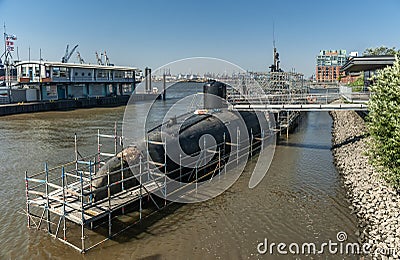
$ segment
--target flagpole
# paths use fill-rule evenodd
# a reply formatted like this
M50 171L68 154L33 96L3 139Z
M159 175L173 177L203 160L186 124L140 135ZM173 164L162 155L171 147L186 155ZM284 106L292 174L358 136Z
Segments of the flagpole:
M4 62L6 70L5 69L6 82L6 86L8 85L7 91L8 99L9 103L11 103L11 81L10 77L11 77L9 60L8 59L8 55L6 41L7 34L6 33L6 28L5 21L3 25L4 29L4 45L5 49L4 56L5 62Z
M6 50L7 52L6 43L6 28L5 21L3 26L4 30L3 36L4 40L4 54L3 54L5 57L6 60Z

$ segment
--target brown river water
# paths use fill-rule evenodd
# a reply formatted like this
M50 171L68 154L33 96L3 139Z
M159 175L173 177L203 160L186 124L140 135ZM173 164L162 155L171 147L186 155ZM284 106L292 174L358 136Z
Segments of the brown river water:
M267 175L255 189L248 189L248 181L256 160L249 161L244 173L234 185L220 196L202 203L172 206L129 231L83 255L47 235L44 231L29 230L26 226L26 216L22 214L25 206L24 170L33 173L42 170L45 161L52 165L72 160L74 148L73 135L78 133L80 152L95 152L97 128L103 131L112 131L114 121L122 121L124 107L86 109L62 112L48 112L0 117L0 259L168 259L320 259L355 259L353 255L278 255L275 248L274 255L260 255L257 251L257 245L267 239L271 242L295 243L310 242L320 244L329 240L336 241L337 232L347 232L349 242L356 242L356 218L350 212L341 178L334 166L331 151L331 132L332 120L327 112L315 112L306 114L295 132L278 143L273 161ZM169 101L157 101L159 109L167 109ZM134 105L140 110L141 102Z

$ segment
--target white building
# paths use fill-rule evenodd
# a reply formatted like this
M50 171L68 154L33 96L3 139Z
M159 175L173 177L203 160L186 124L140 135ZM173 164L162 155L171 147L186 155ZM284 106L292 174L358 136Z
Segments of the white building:
M39 100L57 100L61 99L94 98L119 95L130 95L135 89L136 78L141 72L139 69L132 67L112 66L85 64L38 61L23 61L16 64L17 72L17 79L20 85L32 87L39 89Z

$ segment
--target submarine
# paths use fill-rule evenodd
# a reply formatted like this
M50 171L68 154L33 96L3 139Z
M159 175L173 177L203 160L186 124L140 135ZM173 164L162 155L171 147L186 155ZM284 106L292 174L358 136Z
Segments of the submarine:
M107 172L117 171L123 165L124 169L123 176L131 179L126 184L126 188L132 187L139 184L138 180L131 176L137 176L139 171L138 167L126 167L138 164L140 155L144 158L146 151L153 167L161 174L165 174L171 179L186 183L193 182L197 177L205 180L211 177L210 173L217 166L225 168L234 155L246 161L249 155L248 148L252 145L252 151L260 149L263 135L263 125L267 124L266 114L262 112L250 111L237 111L228 109L227 94L227 84L212 79L203 85L203 108L191 113L186 113L172 118L147 131L147 145L142 143L125 149L103 165L96 174L96 182L93 186L95 200L100 200L106 197L108 192L104 189L108 181ZM120 184L112 187L111 195L121 191ZM112 181L121 181L122 173L114 174ZM193 175L194 168L198 168L202 170L197 172L197 176ZM181 161L184 154L185 162ZM138 147L147 147L145 150ZM208 156L203 155L208 152Z

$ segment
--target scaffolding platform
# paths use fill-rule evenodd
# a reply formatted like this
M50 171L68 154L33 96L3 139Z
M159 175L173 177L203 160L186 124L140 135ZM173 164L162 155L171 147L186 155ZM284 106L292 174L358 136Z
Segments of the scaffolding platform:
M238 130L236 140L225 141L203 150L199 160L206 160L211 163L202 167L201 161L193 162L193 170L181 175L183 164L171 173L180 175L175 179L189 176L187 183L170 184L176 180L168 178L166 172L159 172L161 168L166 169L166 156L164 163L156 164L146 156L141 155L137 164L124 168L121 155L121 168L99 176L95 174L104 166L111 156L117 156L122 149L122 136L118 136L115 123L114 135L106 135L97 133L98 147L97 153L84 157L78 152L77 138L75 134L75 160L49 169L46 162L43 171L30 175L25 171L26 212L28 228L35 229L44 229L53 237L82 253L86 252L132 227L145 218L173 203L169 198L177 192L183 190L186 194L197 193L198 186L206 179L211 179L215 176L223 177L227 173L227 168L231 163L234 168L240 163L247 160L256 150L263 149L264 141L269 137L264 131L258 136L251 135L250 144L246 147L240 141L240 131ZM113 223L119 216L125 214L126 209L138 213L136 220L121 227ZM108 227L108 235L97 241L90 236L99 228L104 231L104 227ZM114 147L114 152L105 152L101 149L107 146L100 141L105 138L112 141L107 147ZM222 145L225 153L225 146L229 146L230 154L225 156L216 148ZM155 209L150 213L143 210L144 205ZM131 169L136 169L138 173L124 176ZM179 156L182 163L190 157ZM96 187L95 183L102 177L100 186ZM80 237L75 236L79 226L80 228ZM99 192L104 192L105 196L96 197ZM125 184L131 180L131 185ZM164 150L167 144L164 142ZM231 160L227 163L227 157ZM106 183L102 183L106 179Z
M78 196L71 195L63 196L63 189L61 188L51 192L48 194L49 200L49 204L47 204L47 198L43 197L36 198L28 201L29 204L34 204L44 209L48 207L49 211L58 215L65 215L65 218L79 225L90 223L103 218L107 217L110 211L113 212L122 208L140 199L143 194L151 193L164 188L164 183L160 182L152 181L142 185L144 187L133 187L120 192L111 196L109 202L107 198L98 203L90 203L82 208L82 204ZM78 191L82 183L76 182L69 185L64 189ZM84 188L88 188L88 183L84 184ZM27 181L31 181L29 177ZM63 207L65 203L65 210Z

